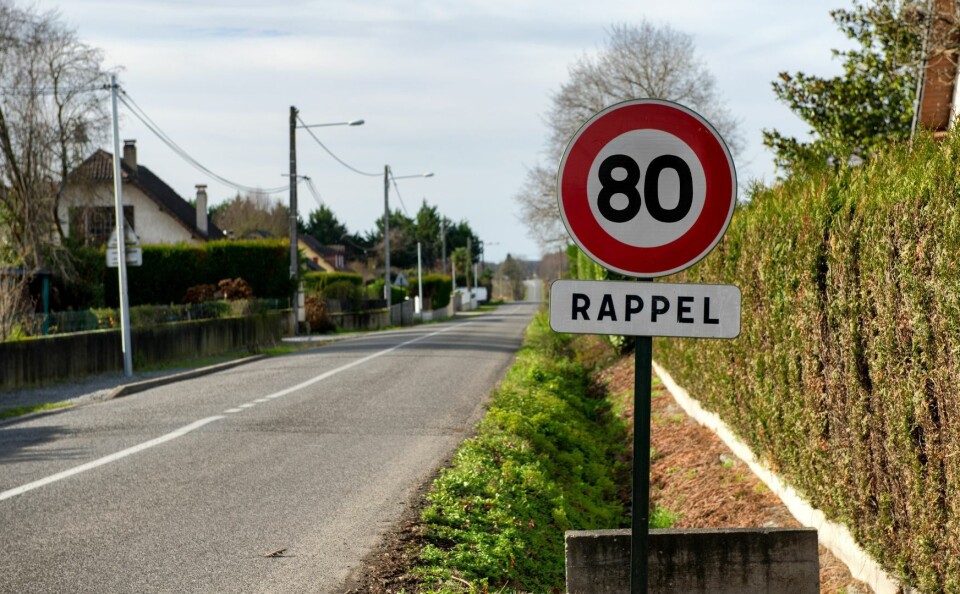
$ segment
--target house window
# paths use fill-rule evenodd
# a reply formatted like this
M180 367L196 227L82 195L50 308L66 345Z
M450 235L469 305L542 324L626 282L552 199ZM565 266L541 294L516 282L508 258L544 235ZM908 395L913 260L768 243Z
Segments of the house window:
M70 210L70 235L82 244L98 246L106 243L115 226L115 209L111 207L75 207ZM134 206L123 206L125 220L135 229Z

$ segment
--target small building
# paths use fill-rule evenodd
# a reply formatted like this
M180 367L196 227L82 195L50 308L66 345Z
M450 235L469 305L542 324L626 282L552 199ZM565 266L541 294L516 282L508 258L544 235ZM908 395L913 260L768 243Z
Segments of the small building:
M334 272L347 270L345 258L346 251L343 245L323 245L313 237L305 234L298 234L298 248L303 251L306 267L314 271Z
M960 19L960 3L956 0L932 0L927 6L932 13L929 17L929 25L924 45L924 58L919 77L913 125L914 133L919 127L932 131L935 137L942 137L960 114L960 85L957 85L958 66L955 55L951 50L960 43L957 31L957 24Z
M226 237L224 232L208 220L206 185L196 185L196 207L190 204L146 166L139 164L135 141L126 139L120 166L125 217L143 244L169 244L182 243L197 244ZM105 244L115 226L115 204L113 184L113 156L106 151L98 150L70 173L57 213L65 235L92 245Z

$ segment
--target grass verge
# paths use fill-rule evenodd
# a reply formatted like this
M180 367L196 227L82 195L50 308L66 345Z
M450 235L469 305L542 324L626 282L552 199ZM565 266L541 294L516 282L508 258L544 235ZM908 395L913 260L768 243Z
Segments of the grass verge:
M549 328L545 314L538 315L528 329L526 342L500 387L495 391L486 417L478 426L476 436L460 445L452 463L435 482L422 517L427 543L420 555L421 592L484 592L493 587L499 592L561 592L564 586L564 530L614 528L629 525L620 494L625 472L627 429L592 383L589 370L571 346L571 338L556 334Z
M28 406L24 406L0 410L0 420L24 415L33 413L49 411L72 406L71 402L57 402Z

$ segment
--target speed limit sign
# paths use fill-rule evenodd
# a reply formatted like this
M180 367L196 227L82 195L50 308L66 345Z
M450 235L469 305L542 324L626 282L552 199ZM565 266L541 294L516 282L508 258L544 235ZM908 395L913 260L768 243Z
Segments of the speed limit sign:
M663 100L637 99L612 106L591 117L572 138L561 160L558 177L558 201L563 222L576 244L602 266L629 276L651 278L678 272L699 261L718 243L730 222L736 200L736 172L728 148L716 130L701 116L685 107Z

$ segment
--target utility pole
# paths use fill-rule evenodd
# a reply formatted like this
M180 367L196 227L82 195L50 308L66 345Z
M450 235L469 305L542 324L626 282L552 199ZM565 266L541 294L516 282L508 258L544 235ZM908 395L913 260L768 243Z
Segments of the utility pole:
M389 319L388 324L392 324L392 302L391 279L390 267L391 267L390 257L389 196L389 192L390 170L389 165L385 165L384 170L384 242L385 264L385 294Z
M445 217L441 217L441 228L442 250L442 269L441 271L444 275L446 272L446 264L447 266L446 257L446 221Z
M470 274L473 260L472 257L472 235L467 235L467 258L465 275L466 273L466 285L470 296L471 304L473 300L473 288L476 284L475 271L471 283L471 276Z
M289 139L290 144L289 153L290 164L289 171L289 202L290 220L289 225L290 247L290 276L294 281L295 285L293 297L294 323L294 335L299 334L300 308L299 304L300 294L298 274L299 270L299 258L297 232L297 168L296 145L296 128L298 111L295 106L290 106Z
M114 73L111 78L113 140L114 147L113 166L115 205L115 230L117 241L118 269L120 290L121 330L125 378L133 375L132 363L132 353L126 259L126 224L123 209L121 168L120 163L120 148L117 95L118 89L117 77Z

